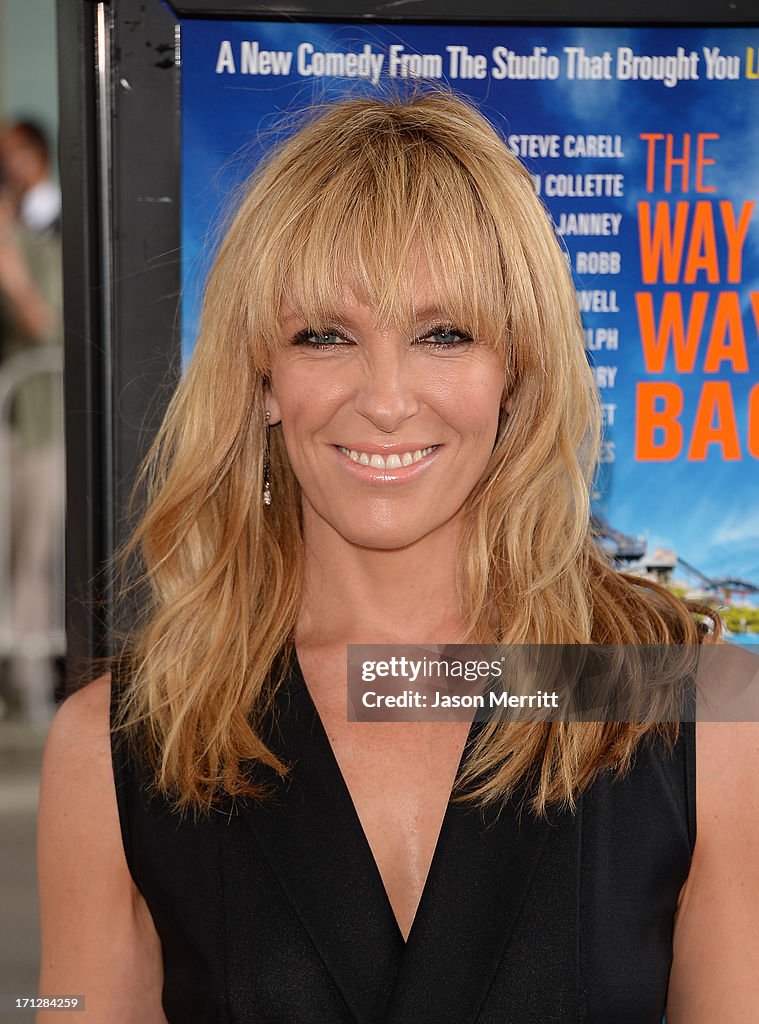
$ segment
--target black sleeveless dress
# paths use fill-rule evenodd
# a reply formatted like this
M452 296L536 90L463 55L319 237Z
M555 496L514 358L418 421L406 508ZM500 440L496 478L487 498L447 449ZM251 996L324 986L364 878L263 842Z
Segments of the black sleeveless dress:
M146 795L139 766L121 741L111 743L122 837L129 869L152 914L164 953L163 1007L169 1024L628 1024L661 1024L672 957L673 919L695 841L695 726L685 722L673 754L662 746L640 745L633 769L619 782L606 772L582 795L577 812L554 812L547 822L511 805L498 816L462 804L449 804L408 944L403 940L368 844L313 702L296 663L277 695L270 742L292 767L291 779L266 802L223 807L207 818L177 817L163 801ZM114 673L114 704L120 684Z

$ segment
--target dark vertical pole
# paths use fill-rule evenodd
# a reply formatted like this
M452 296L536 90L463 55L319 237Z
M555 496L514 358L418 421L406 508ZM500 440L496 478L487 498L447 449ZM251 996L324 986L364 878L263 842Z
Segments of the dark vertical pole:
M119 0L113 5L112 88L112 166L113 272L112 343L109 375L112 391L111 439L112 471L109 489L113 505L112 543L117 549L131 532L126 509L138 469L162 419L182 369L179 309L180 283L180 51L179 24L158 0ZM117 637L134 618L128 603L115 602L119 582L109 574L108 595L112 636Z
M67 501L66 573L67 577L67 687L72 688L95 670L93 660L113 653L114 638L128 627L129 611L115 608L116 581L111 559L127 535L126 507L139 464L161 420L180 370L179 309L179 43L177 22L158 0L119 0L113 4L91 0L59 0L60 158L63 207Z
M98 617L103 593L97 573L104 559L103 539L102 436L103 422L102 397L102 297L105 286L101 268L97 144L96 5L86 0L58 0L58 24L60 131L60 170L63 199L62 227L64 262L65 375L67 504L66 517L66 575L67 679L74 682L92 659L105 653L102 624Z

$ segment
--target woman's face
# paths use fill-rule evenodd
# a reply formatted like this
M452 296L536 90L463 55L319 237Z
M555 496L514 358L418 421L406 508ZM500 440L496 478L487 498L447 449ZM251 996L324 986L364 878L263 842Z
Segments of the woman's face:
M411 334L377 324L373 311L346 295L327 322L310 326L286 308L284 326L290 344L274 353L267 399L271 425L281 421L289 460L302 489L304 522L307 528L315 516L349 542L367 548L394 549L405 547L453 523L488 462L496 437L504 383L504 364L500 355L458 330L443 310L431 308L425 273L419 272L416 281L415 323Z

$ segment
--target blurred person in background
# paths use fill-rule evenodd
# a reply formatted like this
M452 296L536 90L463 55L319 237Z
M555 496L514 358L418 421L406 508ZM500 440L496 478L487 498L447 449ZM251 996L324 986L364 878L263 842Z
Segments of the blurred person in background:
M19 703L25 719L43 725L52 715L56 675L49 641L56 624L56 579L63 579L59 564L62 558L61 536L64 513L64 471L61 376L34 362L22 365L19 355L42 346L62 345L62 262L60 232L60 190L51 177L51 150L44 131L32 121L17 120L0 128L0 381L17 377L9 423L6 415L0 425L0 434L6 478L0 481L0 502L5 502L0 519L10 530L10 564L6 566L7 577L0 585L11 597L6 604L10 637L9 683L11 700ZM0 537L0 544L8 545L8 535Z

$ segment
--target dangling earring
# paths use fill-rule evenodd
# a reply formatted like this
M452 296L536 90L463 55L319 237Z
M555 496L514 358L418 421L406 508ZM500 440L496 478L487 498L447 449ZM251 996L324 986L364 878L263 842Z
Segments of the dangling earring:
M265 416L265 442L264 457L263 480L263 504L267 506L272 504L270 473L269 428L270 412L266 409Z

